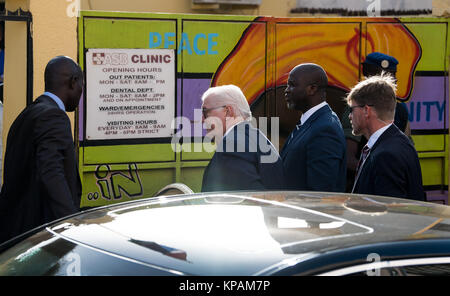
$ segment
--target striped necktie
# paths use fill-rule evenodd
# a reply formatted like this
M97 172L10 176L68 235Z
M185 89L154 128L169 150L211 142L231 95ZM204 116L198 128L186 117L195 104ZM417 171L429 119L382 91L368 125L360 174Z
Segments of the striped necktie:
M356 179L359 173L360 168L366 159L370 151L370 149L366 144L363 148L360 158L357 165L355 177Z

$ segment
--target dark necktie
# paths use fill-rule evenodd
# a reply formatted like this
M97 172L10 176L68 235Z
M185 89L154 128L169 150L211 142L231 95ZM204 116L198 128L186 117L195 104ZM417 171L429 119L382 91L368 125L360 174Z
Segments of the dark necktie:
M289 137L287 144L289 144L292 140L296 134L297 134L300 129L301 125L301 122L300 122L296 125L296 129L295 127L294 131L292 131Z
M367 157L370 151L370 149L366 144L363 148L360 158L357 165L355 177L355 183L358 176L359 171L362 164L363 164Z

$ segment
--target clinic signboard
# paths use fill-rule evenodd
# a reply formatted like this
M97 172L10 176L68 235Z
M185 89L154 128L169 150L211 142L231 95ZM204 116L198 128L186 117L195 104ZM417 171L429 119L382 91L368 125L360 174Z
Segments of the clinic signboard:
M87 85L86 102L86 140L103 140L149 138L163 138L172 136L171 123L175 115L175 50L167 49L104 49L89 49L86 54Z

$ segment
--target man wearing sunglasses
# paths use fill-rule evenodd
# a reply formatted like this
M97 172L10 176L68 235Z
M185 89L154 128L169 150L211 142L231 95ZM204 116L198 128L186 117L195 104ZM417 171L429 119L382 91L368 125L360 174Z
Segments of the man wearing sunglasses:
M341 117L341 121L346 139L347 149L347 185L346 192L351 192L354 182L357 164L363 148L367 142L366 138L359 136L352 135L352 128L349 119L350 110L346 107ZM393 77L396 83L396 77L397 67L399 63L398 60L391 56L377 52L369 53L362 64L362 72L364 77L368 77L381 74L383 72L389 73ZM395 111L394 124L406 135L410 138L411 134L408 116L408 111L405 104L400 102L398 98Z
M350 92L347 98L347 102L350 108L350 113L349 117L354 135L358 136L362 135L368 140L362 151L356 170L356 175L352 193L357 193L390 196L425 201L425 195L422 184L421 168L416 150L408 138L394 123L394 117L396 105L396 90L395 79L387 73L377 76L373 76L357 84Z
M202 110L203 116L202 120L207 130L207 137L214 138L217 145L216 151L204 173L202 187L202 192L233 190L261 190L280 189L284 188L283 166L278 153L272 144L259 129L252 127L250 123L251 113L248 103L239 87L232 85L226 85L209 88L202 96Z
M346 153L344 133L339 119L326 102L326 88L328 84L328 78L323 68L316 64L300 64L290 72L285 93L285 99L289 109L300 110L302 114L300 121L288 137L281 152L288 189L297 190L344 192L346 183Z

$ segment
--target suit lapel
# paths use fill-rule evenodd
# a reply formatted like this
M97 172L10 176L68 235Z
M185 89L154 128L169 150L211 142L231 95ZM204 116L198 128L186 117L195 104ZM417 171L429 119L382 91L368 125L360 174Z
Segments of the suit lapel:
M36 103L41 103L48 104L55 107L59 108L57 103L51 98L45 95L41 95L33 102Z
M399 131L397 127L393 124L378 138L378 139L373 146L371 150L372 151L374 151L379 145L381 143L385 140L397 134L397 130Z
M300 141L305 134L309 129L315 120L327 113L332 111L331 110L330 108L328 105L324 106L318 110L308 118L304 124L300 126L298 130L294 129L294 131L290 134L293 134L291 141L287 142L287 144L283 147L282 152L281 154L282 158L286 157L292 149L291 148L296 146L294 144Z
M375 151L380 144L381 143L387 139L391 137L396 135L398 129L393 123L378 139L370 150L370 152L365 161L355 182L352 192L358 187L360 176L363 175L368 168L366 164L370 163L372 157Z

